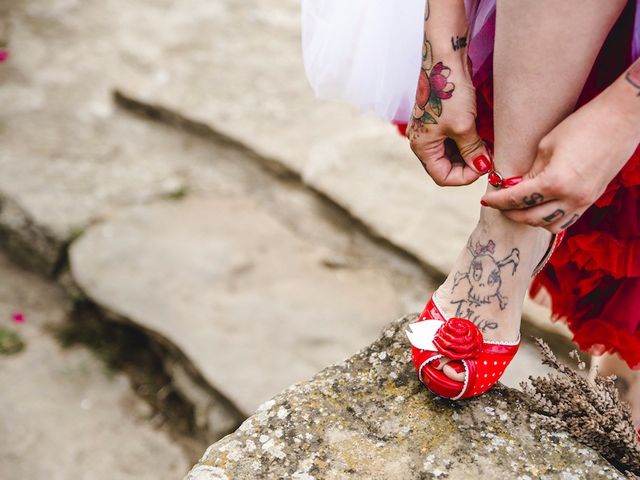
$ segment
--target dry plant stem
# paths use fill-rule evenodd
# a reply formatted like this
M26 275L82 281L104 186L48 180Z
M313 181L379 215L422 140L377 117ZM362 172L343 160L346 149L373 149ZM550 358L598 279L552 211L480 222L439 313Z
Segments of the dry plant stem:
M598 377L592 380L558 361L548 345L540 339L535 340L542 354L543 362L557 372L545 377L530 378L530 383L523 382L521 385L528 398L532 410L540 416L544 423L555 429L565 430L582 443L592 448L621 470L635 474L640 474L640 447L631 418L631 411L629 405L621 401L613 377ZM577 359L579 371L586 368L576 352L572 352L572 356Z

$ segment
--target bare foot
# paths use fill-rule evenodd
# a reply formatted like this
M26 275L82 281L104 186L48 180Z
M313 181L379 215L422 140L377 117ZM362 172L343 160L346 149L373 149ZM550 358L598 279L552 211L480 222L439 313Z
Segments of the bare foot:
M632 415L632 419L636 428L640 425L640 371L632 370L629 367L618 355L607 354L593 357L591 375L598 374L604 376L617 375L616 385L618 388L622 399L631 405Z
M465 318L473 322L482 332L485 340L506 341L516 341L519 337L522 306L534 270L548 248L551 236L546 230L514 223L498 212L483 207L480 220L470 237L466 247L460 254L450 274L433 296L446 317ZM451 379L464 382L464 370L455 362L448 366L449 359L445 357L434 365Z

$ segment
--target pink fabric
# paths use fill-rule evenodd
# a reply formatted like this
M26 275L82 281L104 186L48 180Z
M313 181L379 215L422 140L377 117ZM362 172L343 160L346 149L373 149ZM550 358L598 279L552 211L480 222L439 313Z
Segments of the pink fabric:
M470 56L472 60L474 68L474 75L478 72L482 70L493 51L496 0L465 0L465 4L470 24L471 37ZM632 59L634 60L640 57L640 0L636 0L634 31L632 41Z

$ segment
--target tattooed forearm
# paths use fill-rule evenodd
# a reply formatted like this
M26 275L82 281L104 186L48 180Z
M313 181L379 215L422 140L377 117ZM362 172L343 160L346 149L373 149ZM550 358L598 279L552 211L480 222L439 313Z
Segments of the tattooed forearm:
M512 265L511 275L514 275L520 262L520 254L519 249L513 248L508 256L501 259L496 259L495 252L496 245L491 239L484 245L477 241L474 247L470 240L467 247L472 256L469 267L466 271L457 271L454 277L453 293L464 280L468 285L452 299L451 304L457 304L458 313L467 312L473 313L473 309L497 300L501 310L505 309L508 303L508 298L501 293L502 279L501 270L508 265Z
M572 224L576 222L579 217L579 215L578 214L574 214L567 222L562 225L561 224L561 229L565 229L572 225Z
M638 90L638 96L640 96L640 63L638 62L633 65L626 75L625 78L628 82Z
M561 218L565 215L565 211L561 209L556 209L555 211L548 215L542 218L545 222L550 223L555 221Z
M461 36L457 36L455 37L451 37L451 42L453 50L456 51L460 49L465 48L467 45L467 37L465 36L459 37Z
M525 196L523 199L523 203L528 206L532 206L541 203L544 199L543 195L539 193L534 193L529 196Z

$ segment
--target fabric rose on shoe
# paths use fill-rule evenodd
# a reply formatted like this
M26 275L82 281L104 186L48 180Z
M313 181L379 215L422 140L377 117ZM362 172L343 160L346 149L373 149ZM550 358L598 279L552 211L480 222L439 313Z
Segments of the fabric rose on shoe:
M482 349L483 339L481 332L474 323L466 319L458 318L451 318L442 325L437 331L433 342L439 353L453 360L469 359L478 357Z

